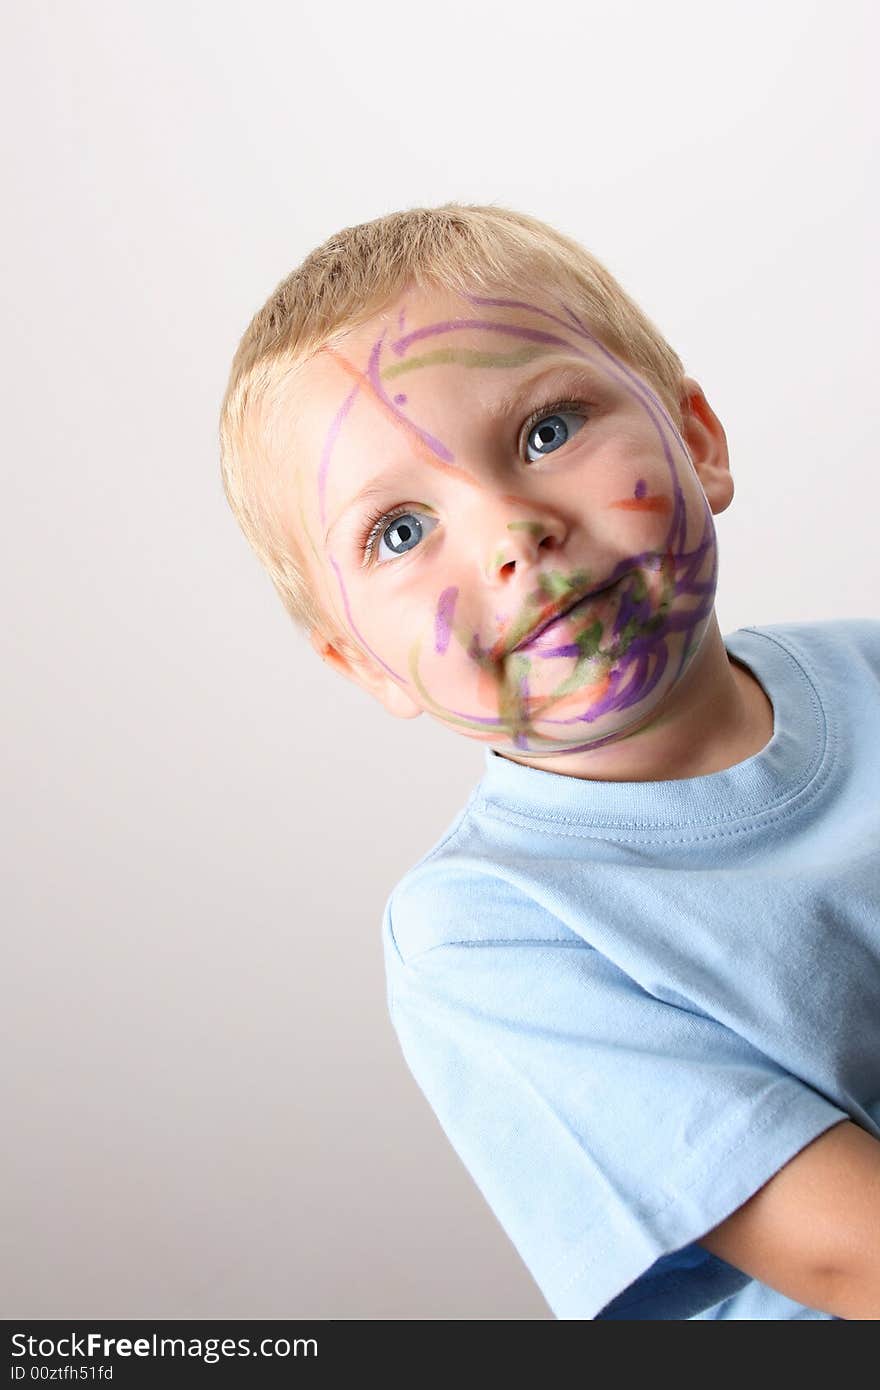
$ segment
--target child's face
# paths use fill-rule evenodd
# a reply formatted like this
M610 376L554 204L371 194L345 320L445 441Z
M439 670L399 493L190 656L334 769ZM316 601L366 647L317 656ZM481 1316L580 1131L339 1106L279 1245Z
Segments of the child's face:
M683 400L690 451L648 381L606 349L555 293L487 298L410 291L386 311L310 361L297 378L290 452L298 474L283 482L283 522L301 533L319 599L361 655L346 658L313 633L314 647L400 717L426 712L457 732L507 753L548 760L594 747L648 718L680 676L712 618L717 572L713 511L721 511L732 495L723 431L695 381L686 378Z

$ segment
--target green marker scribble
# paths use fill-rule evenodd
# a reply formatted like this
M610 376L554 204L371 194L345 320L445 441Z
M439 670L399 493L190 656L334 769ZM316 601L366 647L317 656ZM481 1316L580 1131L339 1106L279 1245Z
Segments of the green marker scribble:
M428 705L447 723L481 732L486 732L486 725L474 720L458 717L451 714L442 706L432 699L422 681L418 669L418 660L421 644L421 639L417 639L410 648L408 664L411 677L418 691ZM499 734L506 732L502 727L498 729Z
M587 570L573 572L567 575L561 571L548 571L541 574L538 580L539 589L550 599L557 600L571 596L573 600L580 589L588 585L591 573ZM541 599L535 599L536 603Z
M525 347L507 354L493 353L474 349L454 348L442 348L411 357L403 361L385 367L380 374L382 380L392 379L410 371L433 365L464 365L470 367L510 368L526 364L537 358L553 354L553 348L534 345Z
M532 666L531 659L527 653L513 652L510 656L505 666L503 679L499 696L499 713L509 737L515 741L518 735L528 735L530 731L530 721L521 697L521 687L523 678L528 676Z
M510 643L515 646L528 632L535 622L535 609L545 606L548 600L557 601L560 607L564 606L564 600L570 597L574 599L581 590L589 585L590 571L578 570L567 576L560 571L547 572L539 576L537 590L526 595L524 612L513 625L508 635Z
M543 523L536 521L517 521L519 522L508 523L506 528L512 531L519 530L530 531L533 535L537 536L543 533L544 528Z

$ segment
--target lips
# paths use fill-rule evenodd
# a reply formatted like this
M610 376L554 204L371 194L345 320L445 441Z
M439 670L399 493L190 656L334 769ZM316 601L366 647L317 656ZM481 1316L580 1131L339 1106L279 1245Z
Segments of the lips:
M516 651L526 648L549 627L564 618L589 598L598 597L611 590L618 581L616 580L590 590L586 593L581 595L554 614L546 617L509 650Z

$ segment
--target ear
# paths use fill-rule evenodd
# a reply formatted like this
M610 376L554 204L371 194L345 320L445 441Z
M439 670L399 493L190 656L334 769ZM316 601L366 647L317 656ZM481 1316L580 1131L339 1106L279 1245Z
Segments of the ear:
M734 484L729 465L729 453L724 428L709 404L698 382L691 377L683 377L680 388L680 404L683 421L682 435L694 468L713 513L720 513L728 507L734 495Z
M313 628L309 633L309 639L314 649L325 663L366 691L381 703L389 713L400 718L415 718L423 712L423 707L415 702L379 664L365 655L354 644L344 637L335 637L331 640Z

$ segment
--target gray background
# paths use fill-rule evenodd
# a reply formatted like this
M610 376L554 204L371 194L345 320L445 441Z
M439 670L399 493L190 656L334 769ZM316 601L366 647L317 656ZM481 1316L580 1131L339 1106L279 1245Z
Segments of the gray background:
M535 8L446 0L436 11L409 4L43 3L7 6L3 64L3 562L3 975L2 1316L11 1317L542 1319L553 1316L411 1079L387 1017L379 919L392 884L442 832L481 773L484 749L424 718L400 723L321 663L290 622L228 511L219 481L216 418L237 338L277 281L333 230L397 208L452 199L506 204L553 222L603 259L676 347L727 428L737 496L719 518L721 632L749 623L877 615L876 115L872 100L878 24L872 3L544 3Z

